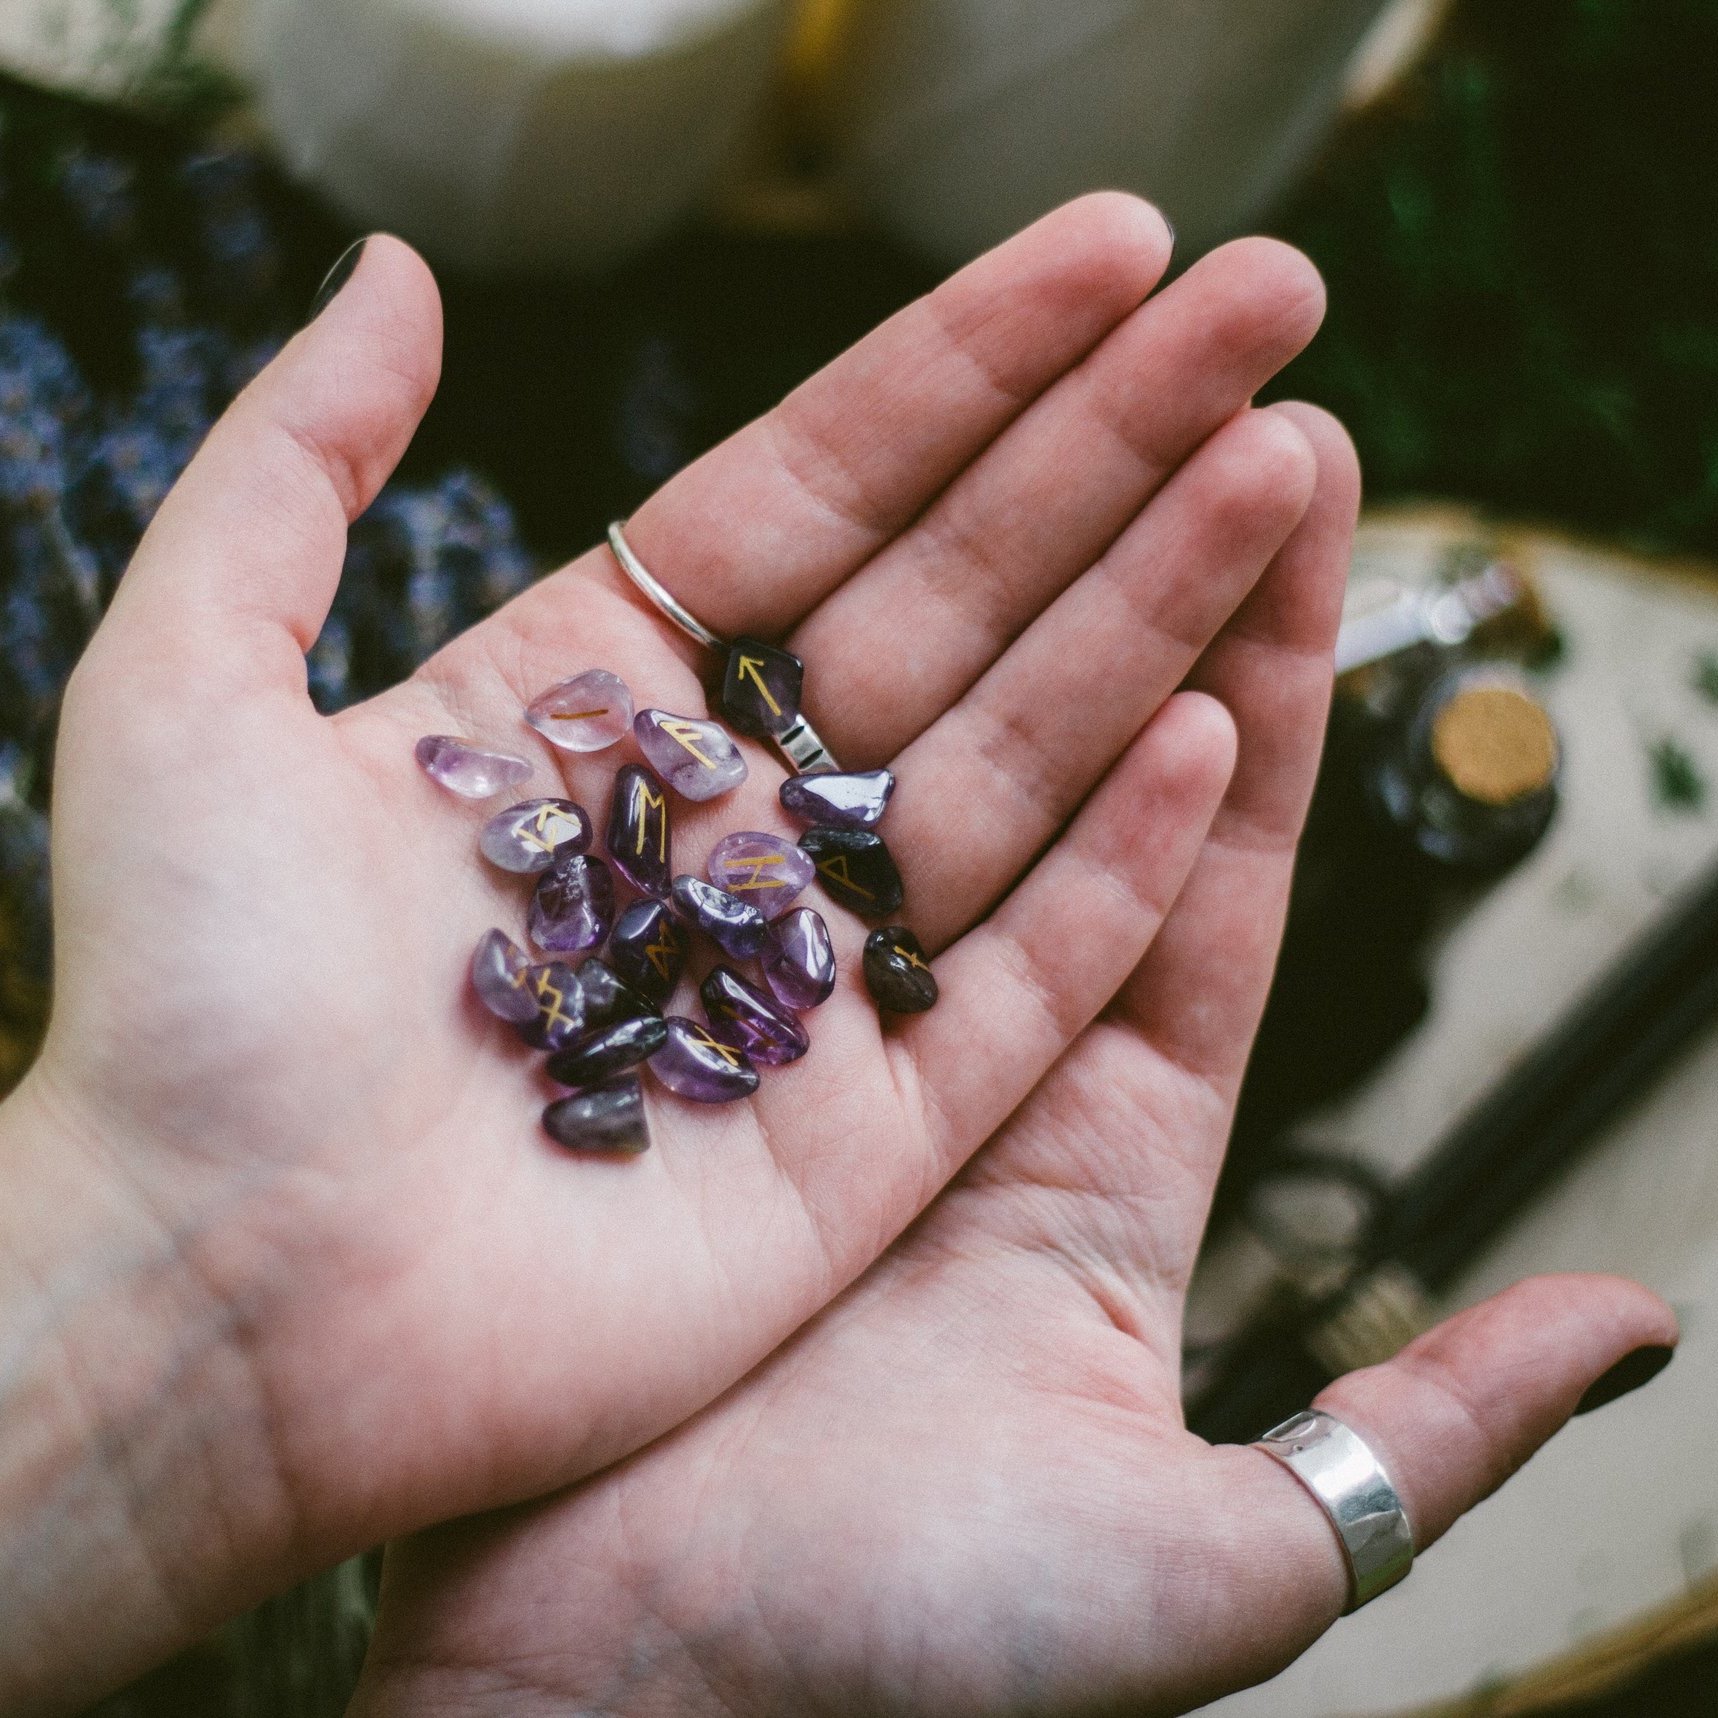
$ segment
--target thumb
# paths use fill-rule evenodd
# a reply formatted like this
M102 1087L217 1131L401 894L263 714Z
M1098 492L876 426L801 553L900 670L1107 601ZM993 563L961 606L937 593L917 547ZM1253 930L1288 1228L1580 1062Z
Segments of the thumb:
M1312 1404L1350 1426L1377 1456L1399 1494L1420 1554L1517 1470L1579 1410L1600 1406L1661 1370L1679 1336L1675 1316L1658 1295L1615 1276L1567 1274L1529 1279L1435 1327L1385 1363L1348 1374L1329 1385ZM1342 1612L1347 1598L1347 1571L1335 1532L1312 1497L1289 1471L1257 1448L1219 1447L1210 1453L1223 1467L1231 1501L1242 1500L1245 1526L1228 1549L1236 1591L1252 1588L1242 1613L1273 1619L1254 1674L1269 1674L1303 1650Z
M368 506L403 454L436 388L441 356L441 301L428 267L406 244L379 235L362 242L355 266L342 257L346 280L219 419L153 520L90 648L90 670L158 677L174 697L266 684L304 688L304 657L326 618L341 574L348 524Z

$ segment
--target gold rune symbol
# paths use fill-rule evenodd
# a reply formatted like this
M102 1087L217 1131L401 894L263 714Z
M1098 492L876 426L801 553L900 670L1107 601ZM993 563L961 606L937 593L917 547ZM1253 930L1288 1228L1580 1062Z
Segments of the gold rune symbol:
M565 713L559 712L552 713L551 719L558 721L574 721L591 719L608 713L607 707L586 711Z
M549 972L545 970L539 974L535 988L539 1001L539 1010L544 1031L551 1031L558 1025L572 1026L572 1020L563 1010L565 992L555 985ZM546 1012L544 1007L545 999L547 1003Z
M763 876L762 872L773 866L779 866L785 862L783 854L770 854L753 857L740 857L727 860L727 866L735 870L745 869L749 873L746 881L729 884L729 892L737 894L787 886L780 876Z
M931 969L918 955L897 943L894 951L911 966L928 973Z
M564 833L554 839L549 838L550 829L571 827L568 820L553 805L540 807L530 822L518 831L525 846L538 851L552 853L562 840L572 839L578 832L575 826L571 835Z
M740 1054L731 1047L717 1040L702 1028L694 1027L689 1035L693 1043L714 1051L722 1057L729 1067L738 1068L741 1063Z
M675 718L662 720L659 727L706 768L714 769L719 766L701 750L695 742L701 737L702 724L682 719Z
M673 976L671 964L675 955L679 953L678 938L673 926L665 921L659 939L645 947L644 954L666 984Z
M666 814L665 797L655 792L643 777L634 778L634 789L632 815L637 825L637 837L635 855L642 855L646 844L648 829L648 812L654 808L659 814L659 858L666 864L668 857L668 825Z
M741 654L735 678L739 681L751 678L773 715L780 717L782 711L763 678L761 671L766 665L764 660Z
M818 863L817 869L831 879L866 899L874 899L874 893L857 882L850 874L847 855L839 853Z

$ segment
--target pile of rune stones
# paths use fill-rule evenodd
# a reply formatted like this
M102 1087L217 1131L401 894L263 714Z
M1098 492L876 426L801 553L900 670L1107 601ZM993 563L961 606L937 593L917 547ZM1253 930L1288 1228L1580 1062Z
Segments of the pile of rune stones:
M781 784L781 805L806 831L797 844L766 832L742 831L725 836L710 853L706 878L674 873L669 793L702 802L729 792L746 778L747 766L732 736L717 722L635 707L624 681L599 667L545 691L525 712L525 721L559 750L591 754L633 735L646 764L623 764L615 777L604 860L591 854L595 828L586 810L568 799L538 798L516 803L486 823L480 850L497 868L536 879L527 919L528 939L546 958L536 961L499 928L486 932L472 957L472 983L483 1004L548 1056L547 1073L571 1092L544 1110L544 1129L569 1150L636 1155L650 1145L639 1068L645 1064L666 1089L694 1102L723 1103L755 1092L760 1068L803 1057L810 1041L799 1016L833 994L837 970L828 928L817 910L793 903L816 876L831 899L869 919L887 919L904 898L899 872L877 829L895 787L891 771L803 773ZM731 727L753 738L781 737L798 721L803 669L798 657L746 638L732 646L719 701ZM862 952L865 981L879 1009L896 1014L924 1012L937 1001L937 984L913 932L890 924L871 933ZM452 736L425 736L415 748L420 766L446 790L471 800L493 797L529 778L527 760ZM692 931L707 937L723 957L699 986L705 1022L662 1014L689 960ZM616 913L615 871L639 896ZM755 961L761 984L737 969Z

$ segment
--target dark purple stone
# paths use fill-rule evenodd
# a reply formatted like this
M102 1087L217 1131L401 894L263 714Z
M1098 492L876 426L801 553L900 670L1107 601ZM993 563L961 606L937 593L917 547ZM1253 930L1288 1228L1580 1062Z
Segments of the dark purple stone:
M778 794L783 808L798 821L811 826L859 830L871 830L880 821L894 791L895 777L887 768L860 773L823 772L792 777L783 782Z
M627 1019L659 1016L660 1010L650 998L622 980L609 965L599 958L593 957L580 964L576 974L581 993L585 1028L593 1029Z
M473 955L471 973L473 987L489 1011L504 1020L519 1025L535 1019L538 1007L526 984L531 964L529 957L499 929L490 929L480 941Z
M828 929L821 915L811 908L796 908L771 926L770 939L761 958L762 972L771 991L782 1004L797 1012L820 1006L832 993L836 982L837 966Z
M668 998L686 965L689 939L664 905L655 901L638 901L627 907L618 918L609 945L608 960L619 977L659 1004Z
M753 959L763 950L768 938L768 924L759 910L724 890L688 874L674 879L671 892L674 909L682 921L704 932L728 955L740 961Z
M616 777L607 836L607 848L612 864L629 883L647 896L666 901L672 880L672 832L664 784L649 770L636 764L623 765Z
M728 722L740 732L757 739L784 733L798 717L803 683L803 663L796 656L744 636L732 643L720 695L720 707Z
M590 818L575 802L554 798L540 798L518 803L491 819L479 834L479 848L489 861L508 872L533 875L547 870L559 852L584 853L590 846L593 833Z
M868 989L880 1009L897 1014L923 1013L938 1002L939 988L916 935L906 927L892 926L872 932L863 949L863 971Z
M774 1067L803 1057L811 1046L807 1033L793 1015L726 965L717 965L700 986L700 996L714 1032L725 1041L737 1045L756 1063Z
M904 895L902 880L891 854L880 837L868 831L814 827L803 836L799 845L810 855L826 892L837 902L864 917L881 918L892 914L902 906Z
M553 953L575 952L600 946L610 931L614 913L614 887L611 873L601 860L575 853L558 854L538 881L528 913L528 932L538 947Z
M530 967L525 983L536 1005L533 1019L519 1026L520 1036L534 1048L551 1052L560 1050L577 1038L585 1028L582 989L573 970L561 962L549 962Z
M637 1155L649 1149L650 1137L640 1079L629 1077L555 1101L545 1109L542 1120L546 1132L558 1143L570 1150L607 1155Z
M655 1016L622 1020L583 1034L548 1060L547 1072L556 1082L571 1087L589 1087L601 1084L652 1056L667 1040L667 1028L661 1019Z
M722 1103L749 1096L758 1088L759 1074L744 1052L714 1036L709 1029L683 1017L668 1017L668 1040L648 1062L652 1072L668 1090L698 1103Z

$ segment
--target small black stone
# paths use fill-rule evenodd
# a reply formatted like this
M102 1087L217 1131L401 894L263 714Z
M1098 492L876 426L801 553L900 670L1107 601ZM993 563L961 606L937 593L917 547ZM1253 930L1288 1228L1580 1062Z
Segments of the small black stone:
M863 970L867 987L879 1008L890 1013L907 1014L927 1012L938 1000L939 988L917 937L906 927L890 926L871 932L863 948Z
M901 907L904 893L900 874L883 839L871 831L816 828L802 836L799 846L812 858L824 887L833 900L864 917L875 919L889 916Z
M599 958L593 957L584 961L577 970L577 979L583 1002L583 1026L588 1032L625 1020L658 1016L660 1011L651 999L621 979L609 965Z
M649 1149L650 1137L641 1084L637 1077L630 1077L552 1102L543 1112L543 1126L552 1139L571 1150L610 1155L637 1155Z
M632 903L619 916L610 940L607 961L622 980L660 1006L672 992L684 968L689 950L688 937L663 904L649 900Z
M735 640L728 659L720 695L720 707L727 721L740 732L757 739L784 733L798 718L803 682L803 664L797 657L748 637Z
M659 1016L625 1019L587 1034L550 1057L546 1065L549 1076L559 1083L571 1087L597 1086L648 1058L667 1041L667 1027Z

